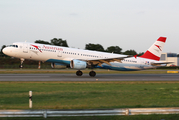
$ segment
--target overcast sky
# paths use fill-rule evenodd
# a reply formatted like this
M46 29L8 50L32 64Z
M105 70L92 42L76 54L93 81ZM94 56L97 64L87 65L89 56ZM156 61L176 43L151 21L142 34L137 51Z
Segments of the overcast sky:
M5 45L11 44L14 42L22 42L24 41L33 42L36 40L42 40L49 41L54 38L62 38L63 40L67 40L68 45L72 47L84 49L86 44L91 43L97 44L101 44L105 49L110 46L117 46L121 47L123 52L130 49L134 49L138 52L144 52L161 36L167 37L167 41L164 48L164 52L170 52L179 53L179 0L0 0L0 46Z

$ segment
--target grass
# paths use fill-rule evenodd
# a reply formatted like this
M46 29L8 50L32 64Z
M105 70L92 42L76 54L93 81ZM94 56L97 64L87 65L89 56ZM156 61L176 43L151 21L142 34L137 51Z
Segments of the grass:
M33 91L33 109L104 109L117 108L121 108L158 107L179 107L179 82L0 82L0 109L28 109L28 91Z

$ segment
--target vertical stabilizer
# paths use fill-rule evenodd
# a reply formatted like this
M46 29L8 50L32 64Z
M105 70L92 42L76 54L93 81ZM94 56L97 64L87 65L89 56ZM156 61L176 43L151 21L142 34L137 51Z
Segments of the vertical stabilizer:
M140 57L148 59L150 59L159 61L160 59L163 48L166 41L166 37L162 37L158 38L158 39L145 53L141 56Z

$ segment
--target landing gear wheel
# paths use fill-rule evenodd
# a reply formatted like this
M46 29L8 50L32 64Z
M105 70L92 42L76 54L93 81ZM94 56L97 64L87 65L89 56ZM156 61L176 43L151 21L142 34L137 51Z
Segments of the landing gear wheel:
M95 71L91 71L90 70L89 75L92 77L96 76L96 72Z
M19 65L19 68L23 68L23 66L21 65Z
M77 77L78 76L82 76L83 74L83 72L79 70L76 72Z

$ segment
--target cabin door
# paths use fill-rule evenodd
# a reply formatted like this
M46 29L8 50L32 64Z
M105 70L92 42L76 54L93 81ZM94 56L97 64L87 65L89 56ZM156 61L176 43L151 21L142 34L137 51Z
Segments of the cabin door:
M28 45L29 44L25 43L23 45L23 51L24 53L28 53Z
M57 57L62 57L62 51L58 50L57 55Z

